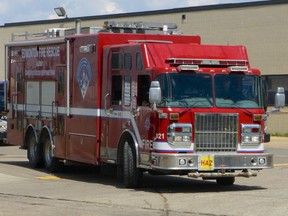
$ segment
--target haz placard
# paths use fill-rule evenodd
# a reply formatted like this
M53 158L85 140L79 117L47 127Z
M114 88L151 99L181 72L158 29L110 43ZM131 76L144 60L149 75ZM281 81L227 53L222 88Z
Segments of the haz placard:
M204 170L202 171L208 170L206 171L210 170L214 170L214 155L203 155L199 157L198 165L199 169L200 170Z

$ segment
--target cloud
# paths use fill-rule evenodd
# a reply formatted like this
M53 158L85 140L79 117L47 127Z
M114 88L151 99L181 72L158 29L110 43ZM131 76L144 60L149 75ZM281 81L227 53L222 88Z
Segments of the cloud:
M232 0L168 0L170 1L164 0L159 0L153 1L151 2L147 0L148 1L142 1L142 3L144 6L143 8L150 10L155 10L173 8L177 8L193 6L213 5L216 4L231 2L234 2L235 4L235 0L234 1ZM244 0L239 0L236 2L241 1L246 1ZM250 0L246 0L248 1Z
M104 7L104 12L105 14L110 13L108 14L117 13L122 13L125 11L121 9L119 5L120 4L118 4L114 2L108 2Z
M63 0L63 6L65 9L69 17L87 16L94 15L112 14L117 13L123 13L125 12L117 1L109 0L97 0L97 2L94 0L85 0L85 3L81 4L79 0Z
M47 1L31 0L0 0L0 25L5 23L20 22L38 20L55 19L59 18L54 11L54 7L64 7L69 18L70 17L77 17L95 15L123 13L127 12L123 8L123 6L128 5L128 0L120 1L122 0L86 0L82 1L76 0L51 0ZM137 11L137 9L134 10Z
M187 0L188 7L189 6L196 6L207 5L211 5L218 4L222 1L220 0Z
M9 5L7 2L0 2L0 13L1 15L7 12L7 9Z
M151 10L166 9L171 8L175 8L188 6L187 1L188 0L168 0L170 1L164 0L158 0L154 1L151 2L149 1L144 1L145 7L143 8L149 8Z

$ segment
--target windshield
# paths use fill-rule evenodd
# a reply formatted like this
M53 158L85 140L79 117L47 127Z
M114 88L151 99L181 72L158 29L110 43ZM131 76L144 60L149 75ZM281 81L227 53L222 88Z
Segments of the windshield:
M175 73L166 73L158 76L156 79L160 84L162 92L162 100L157 106L164 107L206 107L208 108L213 106L227 108L258 108L262 107L260 79L259 76L239 74L219 74L214 76L214 82L212 76L208 74Z
M212 77L206 74L176 73L168 73L160 75L156 78L160 83L161 88L162 92L162 100L159 106L166 107L210 107L213 105L212 90Z
M260 76L250 75L249 76L242 74L232 74L228 75L224 74L222 75L215 75L215 99L217 107L232 107L253 108L257 108L262 107L261 96Z

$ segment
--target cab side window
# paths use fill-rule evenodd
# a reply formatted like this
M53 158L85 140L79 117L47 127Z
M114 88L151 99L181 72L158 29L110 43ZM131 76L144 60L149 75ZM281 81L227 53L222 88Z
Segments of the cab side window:
M132 57L131 53L125 53L124 56L124 69L127 70L131 70L132 66Z
M137 92L138 90L137 105L140 106L149 106L149 92L150 84L151 80L149 75L139 75L138 78L138 83Z
M122 76L120 75L113 75L112 78L112 92L111 99L112 105L121 105L122 97Z
M136 53L136 69L138 70L142 70L143 68L143 63L141 53Z
M121 70L123 67L123 54L121 53L112 53L111 63L112 69L113 70Z

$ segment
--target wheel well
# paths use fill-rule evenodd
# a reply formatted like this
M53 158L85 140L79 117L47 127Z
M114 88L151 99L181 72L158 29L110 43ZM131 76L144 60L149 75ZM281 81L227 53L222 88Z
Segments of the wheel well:
M44 142L48 137L51 141L51 142L53 141L51 135L51 134L48 128L44 127L41 132L40 135L39 141L41 144L42 146Z
M28 142L31 135L35 136L37 144L38 142L42 145L45 140L45 139L50 138L51 142L52 140L53 142L51 134L48 128L44 127L41 132L39 137L38 135L37 137L37 133L33 126L28 126L28 128L26 129L24 141L24 148L27 148L28 146Z
M25 133L24 144L23 143L24 148L28 148L28 145L29 139L31 135L35 136L37 144L39 141L40 145L43 145L43 141L44 143L45 139L50 138L51 142L52 140L51 134L49 130L49 128L48 130L45 126L42 130L39 137L38 135L37 137L37 133L33 126L28 126L28 128L27 128Z

